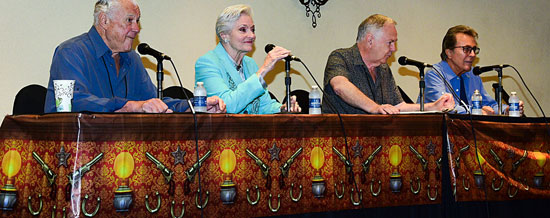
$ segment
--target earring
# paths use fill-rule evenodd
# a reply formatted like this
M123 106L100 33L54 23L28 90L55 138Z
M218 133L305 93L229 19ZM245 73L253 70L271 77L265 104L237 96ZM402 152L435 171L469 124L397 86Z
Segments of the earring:
M229 43L229 39L225 38L223 40L224 43Z

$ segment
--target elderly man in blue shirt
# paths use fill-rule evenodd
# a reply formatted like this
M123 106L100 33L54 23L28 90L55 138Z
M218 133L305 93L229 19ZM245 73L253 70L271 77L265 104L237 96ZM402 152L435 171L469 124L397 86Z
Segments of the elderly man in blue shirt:
M189 106L185 100L166 98L160 99L156 98L156 89L145 69L138 54L132 48L133 42L140 30L139 24L140 14L140 8L134 0L100 0L95 3L94 18L94 24L88 32L64 42L57 47L51 65L49 82L44 111L48 113L56 111L53 84L53 80L75 80L72 108L73 112L83 111L98 112L134 112L157 113L184 112L189 110ZM217 96L207 98L208 112L225 112L225 103Z
M433 102L446 93L455 92L460 99L455 99L455 108L458 113L468 113L468 110L460 103L461 99L466 105L471 105L471 99L475 90L479 90L482 97L482 112L484 115L493 114L498 110L498 103L484 90L481 78L473 74L472 69L472 65L476 57L480 50L477 46L477 40L478 34L473 28L463 25L457 25L449 29L443 39L441 57L442 61L436 64L426 73L425 80L426 84L425 97L425 102ZM453 90L449 90L444 83L443 78L452 86ZM505 106L502 112L508 115L509 106ZM520 100L520 111L523 115L523 102ZM417 100L420 101L420 95Z

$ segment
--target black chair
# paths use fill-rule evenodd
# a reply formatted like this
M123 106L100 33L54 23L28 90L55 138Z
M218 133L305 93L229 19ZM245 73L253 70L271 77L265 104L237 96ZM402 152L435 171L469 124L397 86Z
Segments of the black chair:
M33 84L25 87L20 90L15 97L13 108L13 115L30 114L44 114L44 109L45 101L47 90L44 86Z
M398 86L397 86L404 102L407 103L413 104L414 103L404 91Z
M164 97L168 97L176 99L187 99L186 96L182 90L182 87L178 86L172 86L163 90L163 95ZM188 98L193 98L194 96L193 92L192 92L186 88L183 88L183 89L187 95L190 97Z
M271 99L273 99L277 101L279 104L280 102L276 97L271 91L268 91L270 95Z
M510 96L509 95L504 89L503 87L502 89L502 96L501 96L503 101L504 101L505 104L509 104L509 100ZM495 93L495 100L496 100L498 96L497 95L496 91L499 85L499 83L494 83L492 84L493 90Z
M304 90L298 89L290 92L291 97L292 96L295 95L296 97L297 102L301 108L301 114L308 114L309 112L309 92ZM287 97L285 95L284 101L283 99L283 104L287 103L286 102Z

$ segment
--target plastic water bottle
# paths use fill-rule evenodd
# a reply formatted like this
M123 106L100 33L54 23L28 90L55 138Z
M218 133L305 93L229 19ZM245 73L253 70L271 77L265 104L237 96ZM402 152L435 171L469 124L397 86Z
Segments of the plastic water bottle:
M321 114L321 92L318 87L319 86L312 86L312 89L309 94L309 114Z
M475 90L473 95L472 98L472 102L471 113L474 115L482 115L482 97L479 91L480 90Z
M516 92L511 92L511 95L509 99L509 116L512 117L520 117L520 110L519 103L519 99L517 96Z
M196 112L207 112L207 108L206 101L207 97L206 94L206 90L204 87L204 86L203 82L197 82L196 86L194 90L193 106L194 106Z

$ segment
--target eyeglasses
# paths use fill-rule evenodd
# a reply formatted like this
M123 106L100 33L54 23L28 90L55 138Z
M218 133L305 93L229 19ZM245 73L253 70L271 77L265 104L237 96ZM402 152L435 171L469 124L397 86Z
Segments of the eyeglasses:
M453 48L462 48L464 53L466 54L470 54L472 50L473 51L476 55L479 54L480 50L480 48L473 46L475 47L467 46L458 46Z

